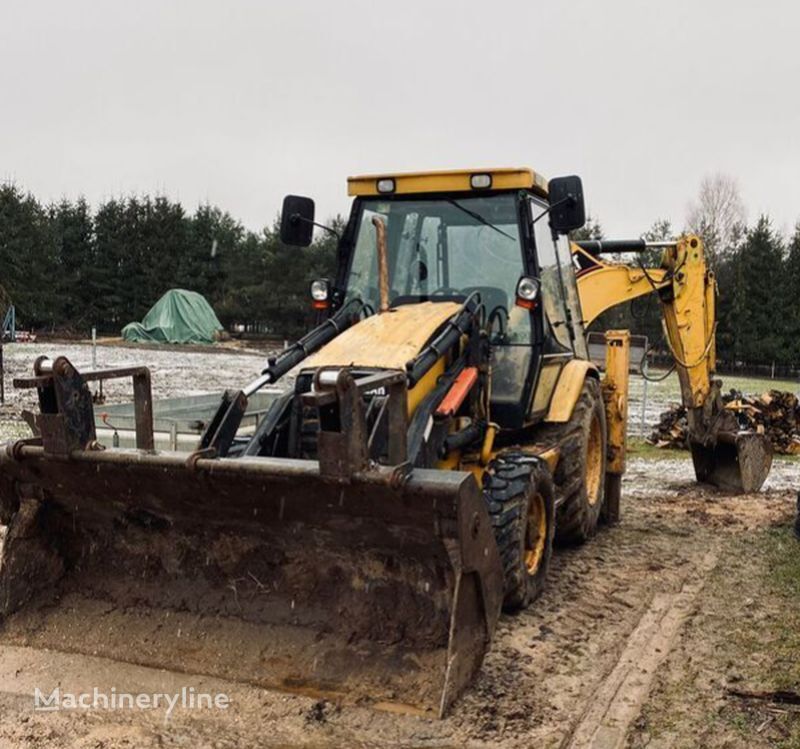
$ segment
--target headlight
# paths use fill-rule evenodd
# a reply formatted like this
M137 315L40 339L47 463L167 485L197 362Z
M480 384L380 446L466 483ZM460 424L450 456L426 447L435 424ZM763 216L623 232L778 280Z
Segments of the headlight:
M490 174L482 173L471 175L470 180L471 187L474 189L489 189L492 185L492 178Z
M312 282L311 287L311 296L313 301L327 301L329 297L329 283L327 279L317 279Z
M310 292L313 308L319 310L329 309L330 303L330 281L327 279L318 279L311 282Z
M378 192L383 194L392 193L395 191L395 180L391 178L378 179L376 187Z
M527 309L533 309L537 303L540 291L540 283L538 279L531 277L524 276L519 279L516 290L516 304Z

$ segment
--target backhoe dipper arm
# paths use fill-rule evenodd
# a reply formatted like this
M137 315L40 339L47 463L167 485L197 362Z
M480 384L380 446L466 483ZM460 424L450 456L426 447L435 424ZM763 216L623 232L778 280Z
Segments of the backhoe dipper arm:
M707 268L702 241L698 236L690 235L669 242L649 243L643 240L577 242L572 244L572 253L577 266L577 284L586 326L603 312L617 305L651 293L657 293L661 303L662 321L666 339L674 360L680 383L682 401L687 410L690 443L698 479L738 490L753 491L762 486L771 465L771 452L764 436L740 433L734 413L725 409L721 396L721 382L712 378L716 368L716 282L714 273ZM609 253L642 252L649 249L662 249L661 267L649 268L602 260L600 256Z
M588 326L602 313L622 303L653 293L659 294L666 338L678 368L683 404L688 408L702 407L711 392L711 376L715 370L715 331L716 327L715 308L716 283L713 272L707 270L702 243L698 237L687 236L673 242L649 244L643 240L623 241L594 241L573 243L572 250L580 266L577 282L584 316L584 324ZM613 252L640 252L653 248L663 248L661 268L650 268L602 261L598 255Z

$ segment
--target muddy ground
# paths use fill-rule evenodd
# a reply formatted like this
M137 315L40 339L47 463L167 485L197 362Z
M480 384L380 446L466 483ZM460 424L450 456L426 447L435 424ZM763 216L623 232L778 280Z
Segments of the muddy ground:
M103 659L32 650L0 644L0 747L306 747L605 746L767 747L800 745L800 721L796 706L733 694L800 689L798 600L800 595L800 552L789 531L795 493L800 485L800 463L777 461L766 488L758 496L732 497L693 483L689 462L681 457L662 460L633 459L626 481L623 521L581 548L560 551L554 559L548 590L530 611L504 618L479 678L443 721L398 715L283 694L199 676L117 664ZM139 693L180 690L180 686L231 697L229 709L177 709L167 717L164 709L35 713L32 696L35 686L48 693L57 685L77 693L94 687Z
M800 709L791 699L800 689L800 545L790 534L795 495L800 488L800 461L778 460L762 493L738 498L695 483L689 459L680 454L652 454L632 459L625 479L622 521L579 549L560 550L554 558L547 590L531 610L504 618L478 679L442 721L394 714L305 697L280 694L235 682L121 664L102 658L39 650L5 641L0 628L0 747L69 747L117 749L124 747L464 747L800 747ZM57 686L71 692L177 692L182 688L230 697L228 709L139 709L39 712L32 709L35 688L48 695ZM147 361L170 377L178 368L188 385L211 389L230 385L228 364L248 379L263 361L263 355L230 352L224 376L208 374L208 356L159 352ZM95 635L87 622L87 643Z

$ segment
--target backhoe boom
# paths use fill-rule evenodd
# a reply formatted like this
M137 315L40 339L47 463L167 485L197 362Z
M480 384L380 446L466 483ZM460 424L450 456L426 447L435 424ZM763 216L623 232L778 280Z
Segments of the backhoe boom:
M577 273L579 295L586 326L613 306L656 292L660 299L664 332L679 378L682 401L687 410L689 429L689 442L698 479L742 491L756 491L762 486L771 465L771 448L765 436L740 431L734 414L724 408L720 392L721 382L713 378L716 368L716 280L713 272L707 268L702 240L691 234L670 242L648 243L643 240L623 241L589 241L572 243L572 252L579 269ZM661 265L656 269L602 260L600 256L607 253L639 252L657 248L662 249Z

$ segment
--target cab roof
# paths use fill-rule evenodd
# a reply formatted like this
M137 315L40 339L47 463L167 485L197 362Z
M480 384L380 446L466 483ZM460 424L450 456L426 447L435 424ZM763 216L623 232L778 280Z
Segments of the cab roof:
M397 173L389 173L353 176L348 177L348 196L364 196L458 192L479 193L487 190L512 189L527 189L543 197L548 197L547 180L541 175L526 166L516 168L493 168ZM490 179L489 186L485 186L487 174ZM473 187L473 181L483 186Z

